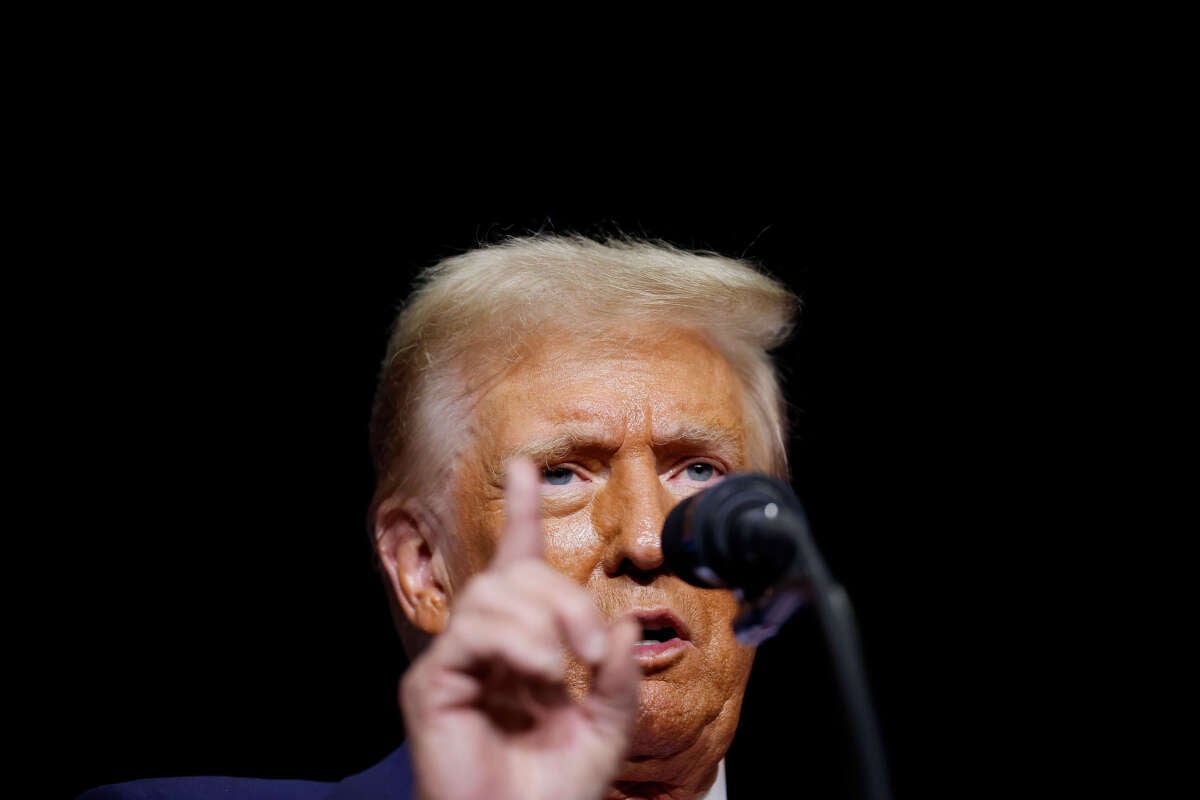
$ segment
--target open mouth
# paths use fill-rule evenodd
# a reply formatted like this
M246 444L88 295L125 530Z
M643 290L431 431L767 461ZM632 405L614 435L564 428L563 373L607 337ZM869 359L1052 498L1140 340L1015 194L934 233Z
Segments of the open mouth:
M634 647L635 656L645 663L657 664L669 661L672 655L680 655L684 647L690 644L690 634L683 622L670 609L656 609L636 612L636 616L642 627L641 635Z
M643 626L642 637L638 644L643 645L666 642L679 637L678 633L673 626L661 626L649 627Z

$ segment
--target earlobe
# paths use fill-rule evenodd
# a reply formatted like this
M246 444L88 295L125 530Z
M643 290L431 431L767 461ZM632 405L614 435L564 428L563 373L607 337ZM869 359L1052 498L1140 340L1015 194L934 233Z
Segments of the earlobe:
M448 600L441 557L430 530L421 523L422 516L409 502L392 499L382 502L375 516L375 534L376 550L396 603L410 623L426 634L435 635L444 629L448 614Z

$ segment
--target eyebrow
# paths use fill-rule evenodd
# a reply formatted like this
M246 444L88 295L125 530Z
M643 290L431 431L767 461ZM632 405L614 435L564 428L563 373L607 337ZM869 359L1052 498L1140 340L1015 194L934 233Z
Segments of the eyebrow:
M548 436L531 439L511 449L504 454L504 461L520 456L528 457L536 464L546 464L551 461L564 458L573 452L588 451L604 451L613 452L621 446L619 441L596 430L580 426L567 426Z
M656 432L652 437L652 446L656 448L674 448L713 451L739 463L743 460L744 452L744 435L738 430L721 424L685 423L661 432Z
M525 456L536 464L544 465L579 452L615 452L620 446L620 440L585 426L568 426L548 436L534 438L506 451L501 463L514 457ZM687 423L654 433L650 444L656 449L681 449L715 453L738 465L744 460L744 438L738 430L719 424Z

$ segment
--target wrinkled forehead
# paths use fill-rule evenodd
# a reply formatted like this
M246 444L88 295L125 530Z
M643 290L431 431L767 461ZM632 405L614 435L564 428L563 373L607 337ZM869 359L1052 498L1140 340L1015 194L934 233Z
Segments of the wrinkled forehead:
M748 425L742 382L724 356L704 337L686 329L655 329L640 334L636 331L619 331L618 338L572 335L548 335L526 345L521 354L481 390L476 406L479 431L495 446L509 452L531 441L584 440L600 448L617 449L625 436L636 435L649 442L700 440L723 443L729 449L744 448L744 430Z

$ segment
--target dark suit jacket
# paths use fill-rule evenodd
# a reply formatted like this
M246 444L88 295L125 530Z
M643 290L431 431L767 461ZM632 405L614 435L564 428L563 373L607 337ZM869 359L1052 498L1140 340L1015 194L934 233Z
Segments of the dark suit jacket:
M410 800L414 796L411 766L406 746L401 746L378 764L365 771L338 782L326 782L295 780L273 780L227 777L190 777L146 779L97 787L82 794L76 800Z

